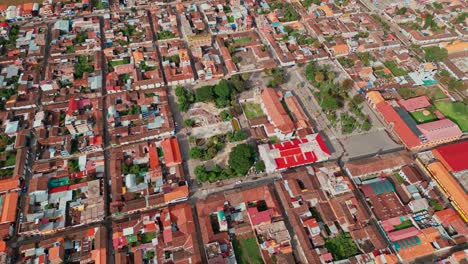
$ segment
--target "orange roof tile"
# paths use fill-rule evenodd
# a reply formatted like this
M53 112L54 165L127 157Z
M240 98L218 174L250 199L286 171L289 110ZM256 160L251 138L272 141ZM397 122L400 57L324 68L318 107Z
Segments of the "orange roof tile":
M268 115L272 121L273 125L275 125L283 134L287 134L291 133L294 129L294 124L286 111L280 101L277 93L274 89L270 88L265 88L261 93L261 97L264 105L266 109Z
M399 137L408 149L412 149L417 147L422 143L418 136L416 136L404 121L392 106L385 101L383 101L375 106L382 115L387 123L393 124L393 130Z
M2 223L9 222L14 222L16 217L16 210L18 199L19 194L16 192L12 192L14 193L7 193L4 197L3 208L1 214L0 222Z
M164 194L164 200L167 204L168 203L172 202L178 199L182 199L188 197L189 193L189 190L187 185L182 185L184 186L180 186L172 190L171 192L167 193Z
M383 254L376 257L376 263L379 264L394 264L398 263L398 259L396 255L394 254Z
M144 60L144 56L143 52L139 51L134 51L132 54L134 59L134 63L137 64L138 64L142 61Z
M430 243L434 241L440 237L440 233L433 227L429 227L421 230L424 234Z
M437 183L447 195L448 197L457 208L462 215L466 222L468 218L468 196L458 182L446 169L441 162L433 162L427 166L427 167L431 173L431 176L435 179Z
M2 253L6 252L6 247L7 249L6 245L6 242L2 240L0 240L0 252L4 252Z
M348 52L349 50L347 44L338 44L340 45L336 45L332 47L333 53L336 54L344 54Z
M63 249L61 245L59 246L57 246L49 248L48 255L48 259L52 261L60 260L61 261L63 260L61 255L63 251L62 251Z
M156 147L152 144L151 144L149 148L149 154L150 164L150 168L153 169L159 167L159 159Z
M404 261L405 260L412 260L419 257L425 256L431 254L435 251L425 235L423 233L419 235L418 236L421 242L421 244L399 250L398 253Z
M384 99L381 94L380 92L376 91L371 91L367 93L367 97L375 106L381 102L385 100ZM366 84L367 86L367 83Z
M169 138L171 139L166 139L161 142L161 146L163 150L164 156L164 158L166 166L173 166L181 163L182 159L181 155L177 138Z
M0 192L3 192L12 190L18 188L18 178L16 177L12 178L6 179L0 181Z
M87 233L86 233L88 237L93 237L95 234L95 229L93 228L89 228L88 230L87 228Z
M307 117L295 96L287 96L289 97L285 97L285 102L288 108L292 114L294 118L297 123L296 124L298 128L304 128L309 126L308 123L309 121Z
M91 251L91 259L95 261L93 262L96 264L105 264L107 259L106 258L106 249L104 248L99 248L101 249L96 249Z

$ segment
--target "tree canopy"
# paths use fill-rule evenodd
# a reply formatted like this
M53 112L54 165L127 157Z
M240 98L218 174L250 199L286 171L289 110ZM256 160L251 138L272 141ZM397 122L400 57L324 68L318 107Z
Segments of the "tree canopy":
M432 62L439 62L444 60L448 57L448 53L446 49L435 46L430 46L432 47L428 47L424 48L425 56L426 60Z
M358 248L349 234L350 233L341 233L341 234L335 237L326 239L325 246L328 250L333 256L335 260L339 260L346 259L353 256L358 254L359 252Z
M229 165L238 175L243 176L241 175L246 175L248 171L252 166L254 162L255 153L254 149L251 145L247 144L239 144L232 149L229 155L229 158L228 163Z

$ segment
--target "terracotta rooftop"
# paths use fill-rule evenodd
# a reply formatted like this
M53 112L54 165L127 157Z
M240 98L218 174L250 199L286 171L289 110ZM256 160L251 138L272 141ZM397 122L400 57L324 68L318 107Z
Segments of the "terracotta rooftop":
M278 93L274 89L270 88L266 88L262 90L261 95L262 100L268 115L272 121L272 122L283 134L287 134L291 133L294 129L294 124L286 111L283 106L279 98Z
M411 156L408 152L403 151L403 152L394 153L381 155L380 156L363 159L347 162L344 167L350 172L353 177L381 172L381 171L395 168L399 168L405 165L413 163Z
M420 97L411 98L406 100L402 100L404 99L398 101L399 105L403 107L405 110L410 112L415 111L420 109L425 108L431 105L431 104L427 96L418 96Z

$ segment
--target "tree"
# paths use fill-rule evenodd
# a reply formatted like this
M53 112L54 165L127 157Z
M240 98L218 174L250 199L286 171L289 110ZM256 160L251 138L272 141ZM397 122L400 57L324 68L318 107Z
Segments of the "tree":
M276 87L284 83L285 81L285 76L284 72L282 68L272 68L270 72L272 76L272 79L269 81L268 86L272 87Z
M187 92L186 91L184 87L182 86L177 86L175 89L175 93L177 97L181 97L183 96L185 97Z
M189 118L190 119L185 119L184 122L184 126L188 127L192 127L195 123L195 122L194 120Z
M244 131L240 130L241 131L236 131L228 133L227 135L228 141L233 142L241 141L247 139L248 136L247 135Z
M401 7L403 8L397 8L396 14L399 15L403 15L407 12L407 8L405 7Z
M426 60L432 62L440 62L444 60L448 57L448 53L446 49L435 46L430 46L432 47L428 47L424 48L425 56Z
M228 99L224 98L217 98L215 101L216 107L221 108L223 108L229 105L230 101Z
M201 102L207 102L212 101L215 99L212 86L203 86L199 88L198 88L195 93L196 101Z
M255 168L257 173L263 172L265 169L265 165L263 161L257 161L255 164Z
M232 114L230 110L223 110L220 114L221 119L224 121L230 121L228 120L232 119Z
M286 26L283 27L284 31L289 35L290 34L294 31L291 27L286 25Z
M468 12L463 12L457 16L455 20L455 23L460 24L465 22L466 18L468 18Z
M365 131L369 131L370 130L372 126L370 122L367 120L365 120L362 125L361 128L361 129Z
M218 152L217 148L214 146L212 147L211 147L207 149L203 158L203 160L209 160L214 158Z
M241 176L246 175L249 170L252 166L254 162L254 158L255 152L252 146L248 144L239 144L233 148L229 155L228 165L235 171L237 175Z
M239 74L237 75L233 75L231 78L230 83L234 88L237 92L241 92L245 90L245 80Z
M429 204L430 206L434 208L435 211L440 211L444 209L442 205L435 199L430 199Z
M328 250L333 256L335 261L336 260L340 260L345 259L358 254L359 252L358 248L349 234L350 233L341 233L341 234L335 237L329 238L327 238L325 242L325 246Z
M352 99L352 103L357 106L358 105L359 105L365 101L363 100L365 100L363 95L359 94L355 94L357 95L354 95Z
M315 75L315 81L318 83L320 83L324 81L325 77L323 73L321 72L317 72Z
M204 150L202 148L198 147L194 147L189 150L189 155L191 159L197 159L201 158L204 154Z
M315 79L315 73L318 71L316 63L313 61L312 61L308 63L305 69L305 74L306 78L310 81L314 81Z
M214 92L218 97L227 99L230 98L231 92L231 87L230 89L229 84L226 80L222 79L214 88Z
M187 111L190 105L194 100L193 92L192 92L181 86L179 86L175 88L175 93L177 97L178 104L179 110L184 112Z
M347 91L351 90L352 86L353 88L354 82L354 81L350 79L345 79L342 83L343 90L344 88Z
M448 83L448 89L454 91L452 90L457 90L465 88L464 87L464 82L462 80L458 80L454 78L451 78L449 82Z
M430 27L431 29L435 29L437 28L437 24L434 19L432 14L428 13L425 13L425 15L423 29L426 29Z
M209 176L207 172L206 171L205 167L202 165L200 165L196 167L194 171L196 177L199 182L206 182L208 180L208 176Z

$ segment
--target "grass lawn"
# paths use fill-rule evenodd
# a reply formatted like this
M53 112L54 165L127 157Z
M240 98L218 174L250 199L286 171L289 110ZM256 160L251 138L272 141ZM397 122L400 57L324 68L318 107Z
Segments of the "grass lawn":
M250 238L246 238L238 240L237 238L232 241L236 257L237 262L240 263L259 264L264 263L262 258L260 254L260 250L256 241L256 237L248 237Z
M431 89L432 91L429 95L430 99L433 100L437 100L447 98L447 97L442 90L437 87L431 88L430 87L426 89Z
M468 131L468 106L461 102L456 102L440 101L435 103L436 108L442 112L446 117L450 119L454 122L459 126L461 130L465 132Z
M265 115L262 110L260 104L255 103L251 102L247 102L247 103L242 104L245 114L248 119L254 119Z
M130 63L130 59L128 58L123 58L125 59L118 60L114 60L109 62L109 64L113 67L120 65L128 64Z
M243 44L248 43L252 41L250 37L243 37L241 38L233 39L232 43L235 44Z
M410 114L419 124L428 122L437 120L437 118L435 114L433 113L428 114L430 115L424 115L424 113L422 113L426 110L419 110L421 111L411 112L410 113Z

